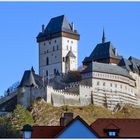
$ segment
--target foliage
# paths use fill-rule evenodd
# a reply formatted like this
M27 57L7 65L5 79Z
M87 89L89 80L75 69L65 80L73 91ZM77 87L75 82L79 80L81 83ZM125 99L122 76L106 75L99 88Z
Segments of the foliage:
M78 115L82 117L89 125L93 122L98 118L139 118L140 120L140 108L134 108L128 105L124 107L121 111L117 112L112 112L106 108L97 106L90 104L92 105L78 107L70 106L55 107L49 104L48 104L44 101L35 101L32 107L32 113L34 120L35 125L59 125L59 120L62 114L62 113L67 112L73 112L75 117Z
M17 138L21 137L20 132L20 131L14 129L11 122L10 118L6 116L2 116L1 118L0 116L0 138Z
M22 128L25 124L29 124L32 125L33 123L33 119L31 114L28 110L24 109L26 108L20 105L17 105L15 110L13 111L12 116L11 118L13 127L17 130L21 130Z

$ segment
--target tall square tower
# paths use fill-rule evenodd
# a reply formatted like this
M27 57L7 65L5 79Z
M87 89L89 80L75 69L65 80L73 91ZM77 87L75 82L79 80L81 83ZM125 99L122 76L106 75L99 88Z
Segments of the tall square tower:
M37 37L37 41L39 45L39 75L45 77L49 79L55 75L55 74L68 73L66 72L77 70L78 64L78 41L80 37L80 36L77 31L77 30L74 29L74 23L70 24L64 15L61 16L55 17L51 19L46 27L46 29L44 25L42 25L42 32L39 33Z

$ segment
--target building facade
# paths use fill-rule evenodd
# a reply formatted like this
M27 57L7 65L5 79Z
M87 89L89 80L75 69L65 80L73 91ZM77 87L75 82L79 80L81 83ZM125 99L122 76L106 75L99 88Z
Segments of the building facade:
M52 78L54 75L59 74L66 73L70 71L77 70L78 64L78 41L80 37L80 36L74 26L74 23L70 24L64 15L61 16L55 17L51 19L46 27L46 29L44 25L42 25L42 32L39 33L37 37L37 41L39 45L39 75L48 79Z
M79 81L72 82L68 82L64 79L69 73L69 71L73 71L77 70L78 60L78 41L80 36L76 30L75 31L74 24L69 23L64 15L62 15L51 19L46 27L43 24L42 28L42 32L39 33L37 37L37 41L39 45L39 75L34 73L36 72L33 69L25 71L15 96L17 96L17 103L21 104L27 107L31 105L33 101L39 98L43 98L46 102L56 106L70 105L71 106L83 106L91 104L107 107L109 109L116 111L120 109L125 105L128 104L136 107L140 107L140 60L131 56L127 59L120 55L117 50L110 41L106 41L105 33L103 30L102 42L96 45L90 55L83 60L83 66L81 71L79 71L81 78ZM71 77L66 78L71 80Z

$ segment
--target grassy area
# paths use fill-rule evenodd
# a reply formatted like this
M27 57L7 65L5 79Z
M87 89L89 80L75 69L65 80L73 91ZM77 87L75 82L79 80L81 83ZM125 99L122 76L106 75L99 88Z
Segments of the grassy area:
M32 115L35 123L35 125L59 125L59 120L61 116L61 114L67 111L69 112L73 112L74 113L74 117L78 115L84 119L88 124L90 124L98 118L140 118L140 109L138 108L134 108L130 106L124 107L121 111L116 113L112 113L111 111L107 109L102 107L98 107L93 105L90 105L82 107L75 107L67 106L57 107L53 107L53 106L46 103L45 101L41 100L42 101L37 101L33 103L31 110Z

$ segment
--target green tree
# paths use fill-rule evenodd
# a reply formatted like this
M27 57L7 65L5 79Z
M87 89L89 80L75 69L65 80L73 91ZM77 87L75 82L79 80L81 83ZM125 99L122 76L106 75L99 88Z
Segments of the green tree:
M20 133L21 132L17 130L12 127L12 124L10 118L6 116L2 116L1 118L0 116L0 138L20 138L21 137Z
M21 105L17 105L15 110L13 111L11 120L12 122L13 127L17 130L21 130L25 124L29 124L32 125L33 123L33 119L31 114L25 107Z

